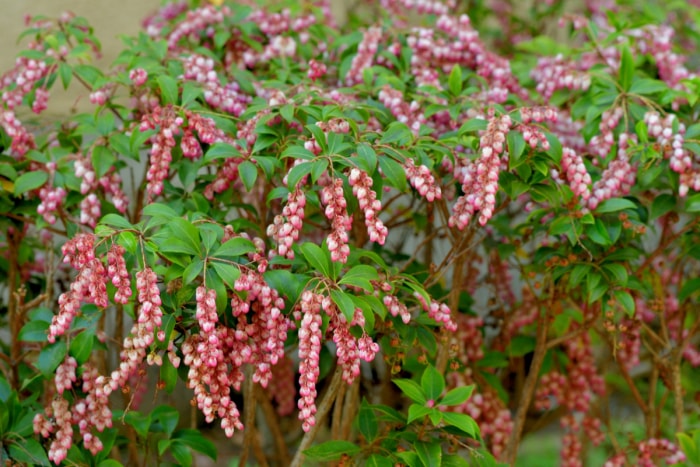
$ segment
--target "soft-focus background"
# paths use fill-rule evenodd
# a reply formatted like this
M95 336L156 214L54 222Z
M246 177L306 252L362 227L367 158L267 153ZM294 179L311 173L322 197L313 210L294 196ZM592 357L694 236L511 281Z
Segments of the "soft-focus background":
M98 62L105 65L112 62L121 49L120 35L134 35L139 31L141 21L148 13L158 8L161 0L0 0L0 74L9 69L14 62L16 54L22 49L16 40L25 27L24 19L27 14L56 17L67 10L86 18L95 30L103 46L103 58ZM64 93L61 86L55 86L49 101L48 115L68 112L75 102L78 93L77 89ZM23 40L25 47L27 41Z

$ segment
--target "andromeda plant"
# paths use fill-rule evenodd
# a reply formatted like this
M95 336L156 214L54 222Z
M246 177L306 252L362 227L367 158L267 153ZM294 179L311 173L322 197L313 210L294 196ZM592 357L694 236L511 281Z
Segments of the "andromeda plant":
M329 3L172 2L145 19L141 35L123 38L124 49L109 70L91 64L101 45L88 23L67 13L58 19L30 18L22 38L31 40L1 81L0 236L4 292L0 318L6 331L0 344L0 458L12 464L117 465L193 462L193 449L216 459L218 447L195 427L214 423L235 444L239 465L303 465L311 461L336 461L341 465L498 465L518 462L520 441L555 423L562 429L560 465L577 466L587 461L613 466L698 462L697 399L699 266L700 154L697 94L700 86L686 51L697 45L698 12L693 5L546 1L522 15L510 2L384 1L357 5L344 26L335 23ZM89 97L89 111L50 122L31 116L45 110L52 87L81 86ZM186 393L197 413L186 427L180 406L141 404L143 398ZM539 35L540 25L559 21L561 38Z

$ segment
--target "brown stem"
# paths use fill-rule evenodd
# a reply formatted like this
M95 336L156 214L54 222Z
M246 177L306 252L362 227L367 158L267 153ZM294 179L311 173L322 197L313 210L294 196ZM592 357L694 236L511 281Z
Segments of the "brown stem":
M326 393L317 409L316 418L316 423L303 437L292 461L289 467L299 467L303 466L304 456L303 452L310 446L325 418L336 398L337 393L342 382L342 376L343 370L341 366L337 366Z
M18 253L22 238L21 229L15 229L14 232L7 232L8 252L9 256L8 260L9 264L8 276L9 282L9 316L10 336L11 342L10 347L11 377L10 384L12 388L18 390L20 386L19 371L19 363L18 358L21 352L21 343L18 337L21 327L21 306L19 302L19 294L17 293L20 268L18 261Z
M657 413L655 409L656 391L659 372L659 361L654 358L649 384L648 410L645 413L645 418L647 437L651 438L655 436L657 431L656 427L658 418ZM632 381L628 381L629 384Z
M259 403L265 417L269 429L272 435L274 442L279 465L289 465L290 463L288 448L278 422L278 418L270 401L266 394L262 392L257 393Z
M504 457L510 465L514 465L517 455L518 447L530 404L533 397L540 370L547 350L547 339L549 320L549 316L546 311L541 310L538 318L537 327L536 344L532 361L521 395L513 425L513 429L507 445ZM552 308L548 305L547 310Z
M252 372L252 368L248 365L245 370L245 382L243 390L244 400L244 425L245 427L243 443L243 450L238 465L245 466L247 461L249 448L253 446L254 440L256 437L255 423L256 401L254 384Z
M341 427L343 416L343 404L347 395L349 390L349 386L343 384L339 389L334 406L332 418L331 431L331 438L335 440L341 439Z
M349 440L352 424L354 420L359 400L359 395L360 381L357 377L351 386L347 387L345 399L343 405L342 416L339 437L333 439ZM335 405L340 405L337 401Z

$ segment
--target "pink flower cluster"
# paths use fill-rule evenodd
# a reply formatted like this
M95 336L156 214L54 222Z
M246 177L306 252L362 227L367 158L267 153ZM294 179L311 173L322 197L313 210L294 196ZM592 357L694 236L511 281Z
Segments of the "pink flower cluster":
M275 240L277 247L276 253L290 259L294 259L294 253L292 249L294 242L298 240L304 217L304 208L306 204L306 198L304 193L299 186L288 194L287 201L281 215L275 216L274 223L268 226L267 231L267 235Z
M630 138L636 138L626 133L621 133L619 137L617 157L609 163L608 167L602 172L601 179L595 182L592 188L592 194L588 200L588 208L595 209L600 202L615 197L620 197L626 195L635 184L637 171L635 166L631 165L627 151Z
M55 342L56 337L64 334L70 327L73 320L80 309L81 302L92 303L101 307L106 307L108 303L106 287L106 271L101 261L94 256L94 236L90 234L79 234L63 246L64 262L69 263L80 272L77 277L71 284L70 290L61 294L59 298L59 313L53 317L49 330L48 342Z
M538 59L537 65L531 73L532 78L538 83L536 87L537 92L541 94L546 101L549 101L554 92L561 89L578 90L587 90L591 83L591 79L586 70L581 67L579 63L573 61L567 60L560 54L554 57L543 57Z
M51 69L45 61L21 56L16 59L14 68L0 78L0 84L5 90L2 94L2 100L8 110L13 110L22 105L23 98L31 92L39 81L45 78ZM35 93L35 98L31 109L38 114L42 112L47 106L48 92L43 88L38 88Z
M398 121L405 124L410 128L414 135L418 135L422 124L426 123L426 118L421 110L421 106L416 100L408 103L403 99L403 92L391 88L386 84L379 93L378 98L381 103L391 112Z
M63 203L67 193L63 187L54 187L47 184L42 187L39 191L39 197L42 201L37 208L37 213L43 216L44 220L50 224L55 224L57 219L55 214ZM56 162L50 162L46 164L46 168L48 169L50 178L53 178L56 170Z
M164 181L168 178L170 165L172 158L172 150L176 144L175 137L179 132L184 120L182 117L177 116L173 107L169 105L165 107L158 107L149 115L144 116L140 125L139 130L144 131L151 129L158 129L158 133L151 138L152 142L152 146L150 152L150 164L147 173L147 177L148 183L146 189L150 199L162 193Z
M590 188L592 184L592 180L581 157L571 148L566 147L562 149L561 167L563 172L564 178L568 183L574 195L580 197L581 201L587 202L591 195ZM559 180L559 174L555 169L551 169L552 175L555 180Z
M363 71L372 66L374 58L377 52L379 44L382 38L382 30L378 27L372 27L364 31L362 40L358 46L358 50L352 61L350 68L345 78L345 82L349 86L355 85L363 82Z
M8 135L12 140L11 147L12 152L15 156L22 157L30 150L35 148L36 146L33 135L26 130L13 111L4 111L0 117L0 124Z
M451 312L448 306L443 303L439 303L435 301L426 301L425 297L415 291L414 296L422 306L423 310L427 312L429 317L433 319L438 323L443 323L445 328L449 331L454 332L458 330L458 325L451 319Z
M299 382L300 388L299 392L300 396L298 403L299 413L299 419L303 421L302 428L306 433L315 425L316 401L317 394L316 385L319 375L319 361L323 337L321 309L323 296L306 289L301 296L300 305L301 322L298 329L299 345L299 371L300 375Z
M216 292L201 286L196 291L197 310L196 316L200 329L199 334L191 334L182 346L182 350L185 358L184 363L189 366L188 379L188 387L194 390L196 404L205 416L205 420L210 423L218 416L221 420L221 426L228 437L232 436L235 430L242 430L243 426L238 409L230 396L231 385L228 376L229 372L224 351L224 340L229 339L226 335L226 328L217 328L218 316L216 305Z
M363 212L370 241L383 245L388 234L388 230L379 217L379 213L382 207L381 202L377 198L376 192L371 189L373 182L372 178L364 171L357 168L350 169L348 178L349 182L358 201L360 210Z
M327 244L333 261L337 261L345 264L350 253L350 249L348 243L349 237L348 233L352 225L352 220L347 211L347 203L344 196L343 189L343 180L336 178L332 180L331 184L324 187L321 192L321 202L325 207L324 213L326 217L331 223L331 232L327 238Z
M596 155L602 159L606 158L615 142L614 130L618 125L624 113L624 109L621 107L614 107L603 112L599 128L599 132L590 140L589 149L594 155Z
M111 196L113 204L118 211L122 213L126 212L128 204L128 198L121 188L122 178L116 170L112 169L98 179L95 171L89 158L77 155L74 165L74 173L81 181L80 189L82 194L87 195L81 204L81 223L94 227L101 214L101 206L99 200L94 192L101 187L104 193Z
M107 274L112 283L117 289L113 300L117 303L127 304L132 294L131 283L131 277L126 265L124 257L125 251L124 247L115 243L109 250L107 256L108 263Z
M508 115L490 118L486 131L480 138L481 156L476 162L470 162L459 168L455 176L461 183L464 194L457 201L448 222L450 226L463 230L477 211L480 211L479 223L484 226L494 213L501 162L499 155L505 151L506 134L511 129L512 121Z
M238 117L244 112L252 98L241 92L238 83L234 82L222 86L212 58L197 54L192 54L183 58L184 74L184 79L198 82L204 84L204 98L209 105L216 109L220 109L225 112Z
M667 465L672 465L684 463L686 461L686 457L682 450L678 448L675 444L665 439L655 438L651 438L640 442L633 448L637 455L637 465L640 467L655 467L659 465L657 461L664 459ZM609 459L604 465L604 467L622 467L629 465L627 453L621 452Z
M418 192L423 197L430 202L441 199L442 195L441 187L438 183L428 167L424 165L416 166L415 162L411 159L407 159L403 165L403 167L409 182Z

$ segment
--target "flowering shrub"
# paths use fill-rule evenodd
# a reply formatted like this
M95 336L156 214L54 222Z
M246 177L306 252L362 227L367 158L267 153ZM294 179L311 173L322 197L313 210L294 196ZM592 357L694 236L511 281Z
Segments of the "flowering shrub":
M336 25L327 2L259 7L227 2L170 2L144 21L144 33L130 39L109 71L89 64L101 46L86 21L67 14L58 19L28 18L27 48L2 78L0 181L0 244L3 290L0 365L0 459L10 464L135 465L163 462L191 465L194 450L216 459L218 447L192 424L180 423L181 407L143 404L159 393L187 393L202 424L215 424L238 445L240 463L299 465L311 460L363 465L495 465L517 461L520 441L554 422L562 431L560 465L578 466L596 454L606 466L700 463L697 405L700 173L700 124L696 123L700 82L683 51L697 45L698 11L693 7L589 1L575 14L560 1L543 2L522 17L508 2L457 2L383 0L377 5L359 5L358 17L377 20ZM92 111L38 126L27 110L41 114L54 87L84 86ZM562 38L536 35L542 23L558 21Z

